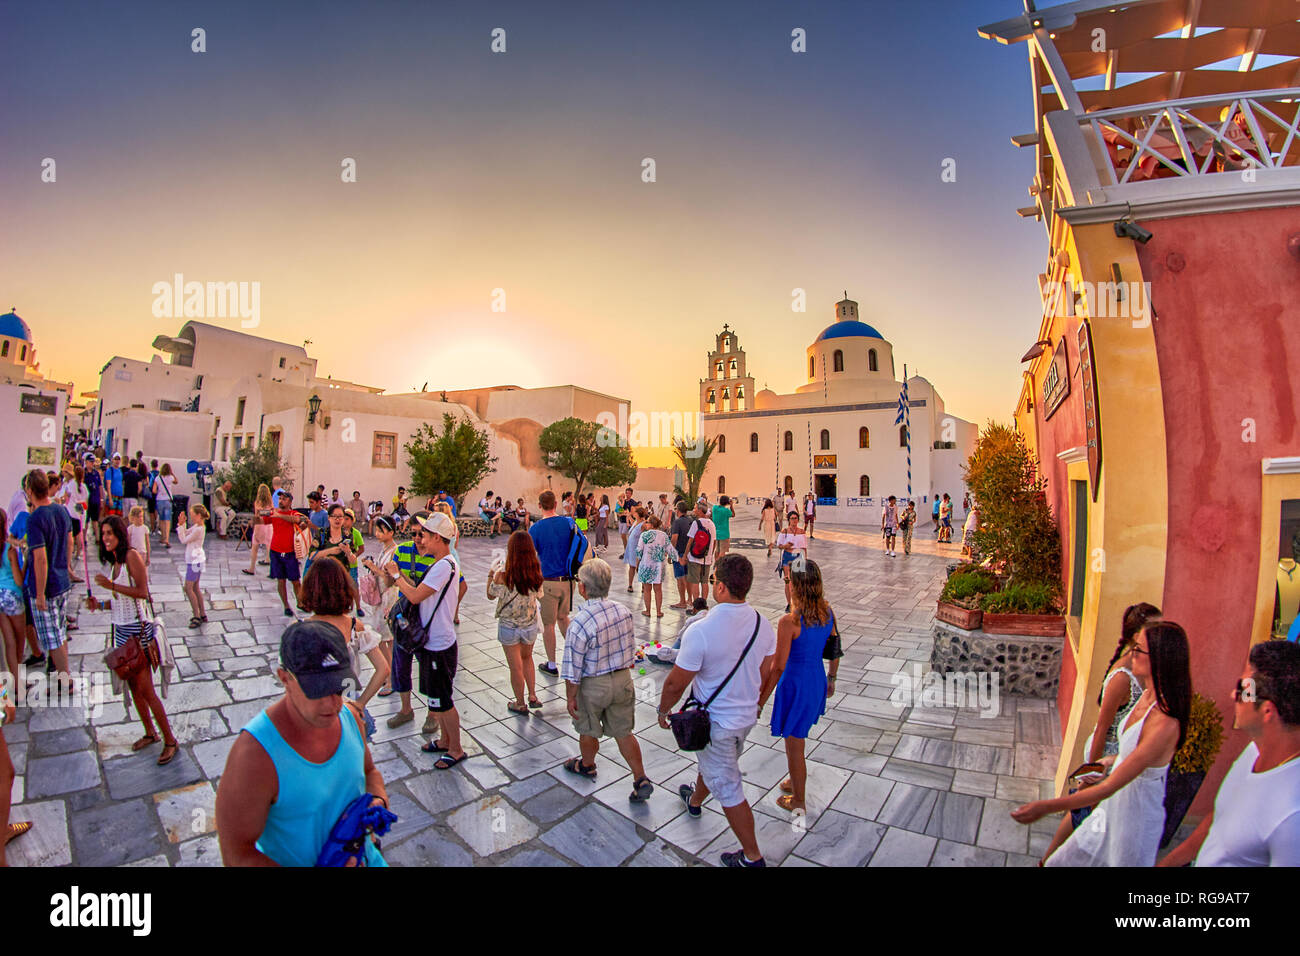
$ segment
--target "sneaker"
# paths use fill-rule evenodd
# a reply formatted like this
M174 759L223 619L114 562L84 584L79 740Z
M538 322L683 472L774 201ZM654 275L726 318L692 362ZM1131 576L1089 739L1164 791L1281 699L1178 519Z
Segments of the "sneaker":
M692 806L690 802L694 792L694 785L684 784L679 787L679 796L686 805L688 814L692 817L700 817L702 814L702 807Z
M400 710L395 714L387 719L386 723L389 728L394 728L399 727L414 720L414 714L413 710L404 712Z
M29 668L38 665L44 665L47 661L47 655L43 654L39 655L33 653L24 660L24 666Z
M538 665L538 670L551 675L558 675L559 671L558 666L553 662L546 662Z
M727 867L766 867L765 860L761 857L756 861L750 861L745 858L743 850L738 850L729 853L725 852L721 854L721 860L723 865Z

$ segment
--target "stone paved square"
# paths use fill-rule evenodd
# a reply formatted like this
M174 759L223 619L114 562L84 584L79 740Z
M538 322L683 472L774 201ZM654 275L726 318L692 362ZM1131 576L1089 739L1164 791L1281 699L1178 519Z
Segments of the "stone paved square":
M904 560L885 557L873 535L820 526L809 555L820 563L845 647L836 694L808 739L809 816L796 823L774 804L787 767L782 743L762 723L749 735L741 762L764 853L772 865L1004 866L1031 863L1049 835L1013 823L1006 811L1049 788L1059 741L1057 722L1044 702L1003 696L999 715L984 719L976 709L900 708L889 701L892 674L928 667L929 621L953 549L917 539L917 552ZM371 745L400 819L383 843L386 860L402 866L717 865L719 853L738 846L713 799L701 818L688 818L675 791L695 776L695 763L654 720L654 704L669 668L648 663L634 675L641 693L635 728L655 791L645 806L629 803L630 772L611 740L602 743L594 782L559 769L578 748L558 677L537 675L541 710L524 717L506 711L510 683L482 582L497 540L465 538L458 546L470 588L462 604L457 694L468 761L448 772L433 770L433 756L420 752L422 706L414 723L392 730L384 722L397 708L396 696L370 702L378 728ZM244 576L248 552L210 537L204 585L221 606L201 629L187 629L189 609L180 590L183 551L153 551L151 585L179 666L164 702L182 749L171 765L156 767L158 745L134 754L129 747L142 733L136 714L111 697L91 719L82 710L20 708L17 723L4 728L19 774L11 820L35 820L34 831L9 846L13 865L220 865L212 801L228 753L241 727L281 693L273 673L284 619L266 571ZM784 604L783 589L764 550L741 539L735 548L756 563L751 602L775 622ZM74 672L100 672L108 615L83 612L70 649ZM672 643L686 619L670 610L663 619L634 616L639 640ZM614 598L639 612L639 597L616 586L624 574L613 535Z

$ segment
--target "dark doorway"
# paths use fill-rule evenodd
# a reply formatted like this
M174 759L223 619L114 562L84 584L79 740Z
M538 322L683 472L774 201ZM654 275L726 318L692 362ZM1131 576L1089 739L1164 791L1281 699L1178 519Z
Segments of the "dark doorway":
M817 474L815 478L815 495L819 503L833 503L837 497L836 474ZM823 499L832 499L828 502Z

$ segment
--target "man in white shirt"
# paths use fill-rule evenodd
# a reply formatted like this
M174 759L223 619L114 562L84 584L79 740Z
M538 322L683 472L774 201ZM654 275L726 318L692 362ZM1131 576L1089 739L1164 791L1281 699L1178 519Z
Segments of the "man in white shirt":
M686 546L687 568L687 594L689 600L707 596L710 570L713 559L714 544L717 538L716 528L713 522L708 516L710 510L707 504L701 503L696 506L695 517L688 532Z
M712 793L722 807L731 829L741 843L741 850L721 854L724 866L765 866L755 835L753 812L744 796L739 760L749 732L757 722L759 701L780 676L774 672L777 636L771 624L744 601L753 582L753 565L741 554L727 554L716 564L713 594L717 605L684 632L674 666L666 679L658 709L660 727L669 728L668 714L690 684L693 698L708 705L710 743L698 753L698 773L695 785L683 784L679 791L691 818L701 817L701 804Z
M449 548L456 535L455 525L447 515L437 511L421 519L415 535L415 544L419 554L433 557L435 561L418 585L410 584L393 561L385 569L411 603L417 604L421 625L428 629L424 647L416 651L419 668L419 691L427 698L429 711L423 729L424 734L437 734L436 738L422 746L423 752L440 754L434 769L449 769L465 758L466 754L461 745L459 716L452 699L454 678L458 660L457 634L454 623L457 600L447 593L455 590L458 582L458 568Z
M1195 866L1300 866L1300 645L1284 641L1266 641L1251 648L1248 664L1234 691L1234 728L1245 732L1251 739L1222 781L1213 808L1188 839L1168 854L1158 865L1181 866L1195 858Z

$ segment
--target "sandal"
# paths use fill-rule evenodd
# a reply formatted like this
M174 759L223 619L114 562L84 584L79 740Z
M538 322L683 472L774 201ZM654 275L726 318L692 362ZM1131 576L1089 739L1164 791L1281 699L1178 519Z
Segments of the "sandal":
M382 697L386 697L390 696L395 692L391 686L385 686L378 691L376 696Z
M783 793L789 794L793 794L793 788L789 776L779 783L779 787Z
M145 735L132 744L131 749L135 753L153 744L158 742L160 738L156 735Z
M595 779L597 775L597 769L595 766L587 767L582 766L581 756L576 756L563 763L563 767L566 771L591 779Z
M255 576L255 572L251 570L245 569L241 569L241 573L251 576Z
M507 704L507 709L511 712L517 714L528 715L530 712L528 707L514 701L509 701Z
M196 616L191 618L188 625L190 629L195 629L200 627L201 623L201 618Z
M541 701L535 697L529 699L528 704L529 708L534 709L540 709L544 706Z
M8 843L12 840L25 834L32 828L32 822L20 822L18 823L9 824L4 840L4 844Z
M157 766L162 766L167 764L175 758L178 752L178 743L174 741L173 742L165 744L162 752L157 762Z
M777 798L776 803L778 807L784 810L794 812L804 812L805 808L794 806L794 794L788 794Z
M445 754L436 761L434 765L435 769L443 770L450 769L470 756L468 753L464 753L459 757L453 757L449 754Z
M655 788L648 777L642 777L634 782L633 790L629 797L630 802L639 803L647 801Z
M421 751L428 753L446 753L448 748L439 745L434 741L429 741L421 746Z

